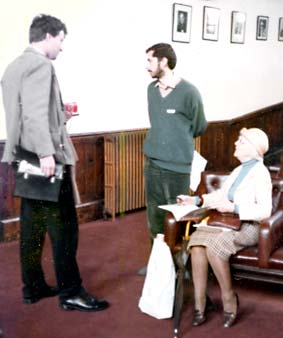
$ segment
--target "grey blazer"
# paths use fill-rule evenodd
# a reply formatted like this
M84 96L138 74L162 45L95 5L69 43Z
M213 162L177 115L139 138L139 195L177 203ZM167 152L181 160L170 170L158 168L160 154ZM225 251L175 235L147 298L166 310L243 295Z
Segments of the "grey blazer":
M11 163L14 159L13 151L16 144L20 143L24 148L35 153L40 157L54 155L57 161L64 164L74 165L77 158L74 148L66 130L66 118L63 109L60 90L52 63L49 59L29 46L25 51L8 66L4 73L2 80L2 86L3 102L6 115L7 133L7 138L2 161Z

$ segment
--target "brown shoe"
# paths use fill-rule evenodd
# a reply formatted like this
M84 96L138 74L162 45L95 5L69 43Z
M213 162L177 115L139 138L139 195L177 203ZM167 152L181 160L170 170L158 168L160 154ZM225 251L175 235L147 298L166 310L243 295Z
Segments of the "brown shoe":
M206 311L202 312L199 310L195 309L193 314L193 318L192 325L194 326L198 326L202 324L206 321L206 316L205 312Z
M206 303L204 312L199 311L201 310L196 309L194 310L193 317L192 325L194 326L198 326L202 324L206 321L206 313L209 311L216 310L216 308L215 303L214 305L212 301L207 295L206 299Z
M235 322L237 318L237 314L239 305L239 298L237 294L235 294L236 299L237 307L236 313L228 312L224 311L223 322L224 329L225 328L230 328Z

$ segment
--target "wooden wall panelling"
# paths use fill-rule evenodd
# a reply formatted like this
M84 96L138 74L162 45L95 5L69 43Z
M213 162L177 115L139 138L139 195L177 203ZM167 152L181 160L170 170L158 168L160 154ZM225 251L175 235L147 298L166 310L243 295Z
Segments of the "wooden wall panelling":
M79 158L76 168L76 178L81 199L81 204L77 205L77 212L79 220L79 223L85 223L102 217L104 197L104 153L103 138L99 135L81 135L72 137L72 140Z
M211 170L220 170L225 167L230 166L231 150L230 143L230 139L226 132L229 128L226 122L221 122L217 123L211 122L213 123L209 123L208 127L204 134L201 136L200 149L201 154L205 157L208 161L206 169ZM225 156L222 155L225 154Z
M8 164L4 163L0 163L0 241L9 241L18 238L19 232L19 219L20 199L13 197L12 193L13 189L13 175L12 168ZM4 143L0 143L0 160L2 157L4 147Z
M201 137L200 153L208 160L207 169L212 170L232 170L235 166L239 164L238 160L233 156L234 150L234 143L238 136L240 129L245 128L258 127L265 131L269 137L270 144L270 148L265 157L265 163L269 165L280 162L280 153L283 146L283 103L280 103L227 121L218 121L210 122L206 131Z

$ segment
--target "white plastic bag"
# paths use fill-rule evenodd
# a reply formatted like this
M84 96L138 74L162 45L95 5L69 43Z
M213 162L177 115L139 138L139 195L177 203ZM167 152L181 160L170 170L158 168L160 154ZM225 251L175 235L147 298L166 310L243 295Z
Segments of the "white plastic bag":
M154 241L148 264L147 268L147 272L142 292L142 295L139 301L139 307L141 311L158 319L171 318L173 313L173 309L175 292L175 284L176 274L173 259L168 245L161 239L157 237Z

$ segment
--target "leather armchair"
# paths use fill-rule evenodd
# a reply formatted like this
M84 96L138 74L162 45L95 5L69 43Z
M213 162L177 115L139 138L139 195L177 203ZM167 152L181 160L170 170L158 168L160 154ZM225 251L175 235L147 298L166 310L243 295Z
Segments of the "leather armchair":
M247 279L274 283L283 284L283 178L279 175L279 171L275 171L271 170L272 182L273 186L272 197L273 206L272 215L268 218L260 222L260 229L258 245L246 248L233 255L230 260L231 266L232 276L237 279ZM174 218L173 214L167 213L165 220L164 228L165 240L174 255L181 249L182 241L182 236L184 235L187 222L185 218L178 222ZM220 172L206 171L202 173L201 182L196 193L201 194L210 192L219 188L230 173L224 172ZM195 229L191 226L190 233Z

